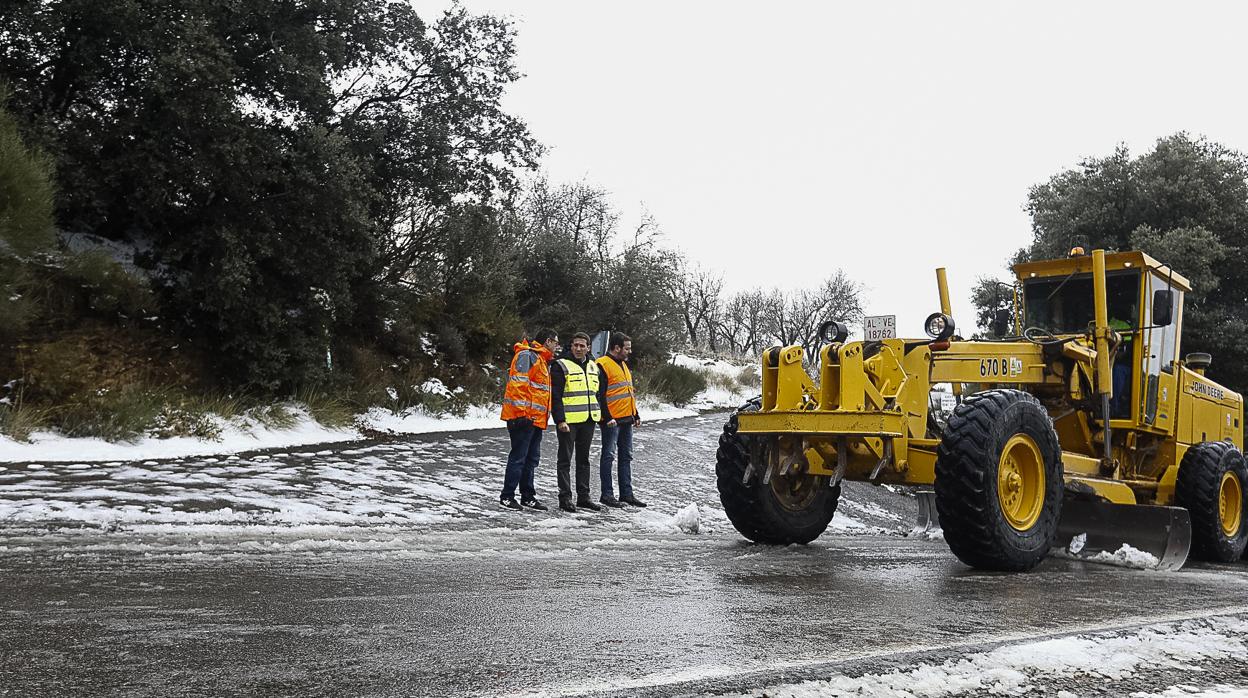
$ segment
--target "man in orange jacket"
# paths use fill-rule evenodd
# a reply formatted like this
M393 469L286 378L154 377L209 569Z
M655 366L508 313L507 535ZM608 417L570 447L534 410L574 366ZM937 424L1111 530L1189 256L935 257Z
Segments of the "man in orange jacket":
M637 408L632 376L627 360L631 354L632 338L622 333L610 333L607 355L597 360L605 379L600 382L600 400L603 404L602 425L602 446L600 459L601 503L616 508L629 504L636 507L645 507L646 503L636 498L633 491L631 473L633 428L641 426L641 419ZM618 452L618 467L619 499L613 497L612 468Z
M499 504L506 509L519 510L524 506L537 510L548 509L535 497L534 474L540 458L540 445L543 432L547 427L551 394L549 364L560 347L557 335L553 330L543 329L536 334L534 341L516 343L504 395L501 419L507 422L511 445L506 467L504 485ZM518 485L521 493L521 503L516 503L515 492Z

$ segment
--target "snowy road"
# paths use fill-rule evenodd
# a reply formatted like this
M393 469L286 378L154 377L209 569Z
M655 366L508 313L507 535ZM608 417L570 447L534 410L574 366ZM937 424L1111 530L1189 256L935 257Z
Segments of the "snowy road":
M895 695L906 686L922 695L1001 692L1085 695L1162 691L1182 681L1222 696L1248 685L1248 567L1193 567L1174 573L1145 572L1052 559L1030 575L979 574L957 563L941 542L906 538L913 500L876 487L848 487L833 530L810 546L774 549L742 543L719 509L713 478L713 449L722 414L649 425L638 434L637 493L651 502L650 509L570 514L501 511L496 504L505 434L492 432L421 437L311 452L141 463L8 465L0 474L0 695L303 695L690 694L757 691L811 695ZM553 501L553 438L538 476L539 493Z

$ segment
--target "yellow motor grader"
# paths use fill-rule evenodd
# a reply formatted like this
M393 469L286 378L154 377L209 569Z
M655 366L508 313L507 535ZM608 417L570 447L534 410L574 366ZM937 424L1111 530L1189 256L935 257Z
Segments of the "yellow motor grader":
M1052 549L1083 557L1131 552L1124 544L1155 557L1157 568L1180 568L1189 556L1227 562L1240 559L1248 542L1248 470L1243 455L1242 396L1205 377L1209 354L1179 355L1184 293L1191 290L1187 279L1142 252L1085 254L1076 248L1069 258L1016 264L1013 309L998 312L992 327L1000 339L964 340L955 335L944 269L936 270L941 309L926 320L927 338L847 342L846 326L830 321L821 328L817 383L805 369L802 346L772 347L762 354L762 394L728 418L717 454L717 485L728 518L745 537L760 543L808 543L825 530L836 510L843 480L919 486L920 518L938 524L951 551L966 564L981 569L1023 571L1035 567ZM933 388L947 386L955 406L945 414L933 404Z

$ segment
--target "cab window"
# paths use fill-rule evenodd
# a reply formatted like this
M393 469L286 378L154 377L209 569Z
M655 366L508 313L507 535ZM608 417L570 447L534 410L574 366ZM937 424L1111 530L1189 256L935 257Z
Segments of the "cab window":
M1038 327L1055 334L1079 334L1087 332L1094 322L1094 302L1093 281L1090 273L1063 276L1027 279L1023 286L1025 322L1028 327ZM1106 273L1106 286L1108 319L1111 326L1120 329L1139 326L1139 295L1140 279L1138 270L1123 270Z

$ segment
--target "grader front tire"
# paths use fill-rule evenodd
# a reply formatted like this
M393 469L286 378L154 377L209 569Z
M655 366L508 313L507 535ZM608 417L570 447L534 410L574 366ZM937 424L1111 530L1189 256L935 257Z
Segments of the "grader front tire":
M1241 558L1248 546L1248 527L1245 520L1245 491L1248 484L1248 471L1243 454L1231 443L1219 441L1198 443L1187 450L1180 464L1175 493L1175 503L1187 509L1191 518L1193 555L1199 559L1218 562L1232 562Z
M839 500L840 486L829 487L825 477L802 474L772 477L770 484L762 484L763 465L758 463L748 485L741 482L750 464L750 439L759 437L744 437L737 432L738 413L760 410L761 400L756 398L732 414L724 427L717 452L717 484L726 515L740 533L754 542L768 544L807 544L822 534L833 517Z
M935 500L946 542L957 557L970 566L981 569L1024 572L1037 566L1047 554L1057 532L1063 486L1061 451L1056 432L1046 411L1033 396L1018 390L990 390L967 398L950 416L936 456Z

